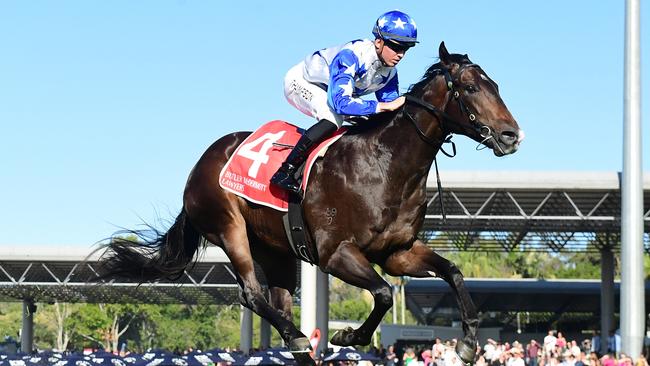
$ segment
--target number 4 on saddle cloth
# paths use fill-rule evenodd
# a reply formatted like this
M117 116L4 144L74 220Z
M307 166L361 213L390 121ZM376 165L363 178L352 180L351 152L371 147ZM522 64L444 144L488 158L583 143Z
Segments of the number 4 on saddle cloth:
M305 130L280 120L275 120L265 124L248 136L238 147L220 172L219 183L222 188L256 204L267 206L287 213L284 217L285 230L295 253L299 258L313 264L317 263L317 253L307 234L302 215L301 197L297 197L285 190L270 185L270 179L284 161ZM315 161L324 155L328 147L340 138L345 132L346 128L340 128L331 136L312 148L306 161L297 171L297 181L301 182L303 192L307 191L309 174Z

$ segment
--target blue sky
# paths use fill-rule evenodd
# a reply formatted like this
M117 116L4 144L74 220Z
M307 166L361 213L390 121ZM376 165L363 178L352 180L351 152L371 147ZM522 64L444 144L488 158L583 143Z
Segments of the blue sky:
M188 173L203 151L217 138L230 132L253 129L267 120L284 119L307 128L313 121L292 108L283 98L282 83L285 72L312 51L359 38L369 38L374 20L383 12L397 8L412 15L418 25L420 44L398 66L402 90L420 79L425 69L436 61L438 44L443 40L451 52L466 53L500 84L501 95L527 136L518 153L500 160L487 151L475 152L474 143L459 135L455 138L459 151L455 159L440 158L441 174L449 170L548 171L619 171L622 165L624 1L423 1L323 2L283 1L280 8L276 2L161 1L2 1L0 9L0 245L91 245L122 227L134 228L142 220L173 219L181 207L181 196ZM646 96L642 114L644 121L644 171L650 171L648 46L650 42L647 3L642 6L642 92Z

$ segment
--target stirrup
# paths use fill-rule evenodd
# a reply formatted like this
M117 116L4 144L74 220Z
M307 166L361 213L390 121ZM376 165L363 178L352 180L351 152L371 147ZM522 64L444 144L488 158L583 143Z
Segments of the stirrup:
M300 185L293 176L293 174L284 169L280 169L271 177L271 184L277 187L296 194L302 198L302 190Z
M274 183L273 184L278 187L287 191L295 194L302 198L303 196L302 190L300 184L294 179L292 177L288 177L287 179L280 182ZM287 181L290 180L289 182Z
M270 180L271 184L278 185L282 182L290 178L295 172L295 167L288 163L284 162L272 176Z

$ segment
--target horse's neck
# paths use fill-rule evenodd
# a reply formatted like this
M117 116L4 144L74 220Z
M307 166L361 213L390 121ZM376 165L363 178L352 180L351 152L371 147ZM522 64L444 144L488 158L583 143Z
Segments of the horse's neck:
M405 185L418 180L425 185L431 165L441 146L431 141L440 141L443 137L438 120L428 111L420 107L415 107L408 104L402 112L397 113L385 127L377 131L377 140L392 161L389 172L391 179L401 177ZM435 98L435 105L440 108L444 100L444 95ZM430 141L426 141L419 133L424 133Z
M438 150L438 146L432 146L420 137L416 128L409 119L407 113L398 113L391 123L381 131L379 141L381 141L383 146L390 154L390 158L395 163L390 165L395 172L394 176L398 175L410 180L417 176L423 176L425 178Z

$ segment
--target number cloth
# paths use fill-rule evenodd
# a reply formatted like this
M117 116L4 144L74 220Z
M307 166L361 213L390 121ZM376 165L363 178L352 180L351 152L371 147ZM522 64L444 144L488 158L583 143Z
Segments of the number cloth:
M302 130L295 126L284 121L276 120L267 123L251 134L240 144L221 171L219 182L222 188L255 203L273 208L282 211L288 211L288 191L270 185L270 179L285 159L302 134ZM324 155L327 148L345 133L346 128L341 128L330 137L320 143L312 149L306 162L302 185L303 191L306 191L310 170L315 160L319 157Z

